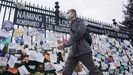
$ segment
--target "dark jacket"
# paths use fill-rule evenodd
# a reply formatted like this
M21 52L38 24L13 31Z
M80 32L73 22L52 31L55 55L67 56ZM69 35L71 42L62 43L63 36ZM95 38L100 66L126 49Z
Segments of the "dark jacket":
M71 46L70 49L69 57L70 56L74 57L90 52L92 52L89 44L85 38L83 37L86 32L86 25L84 24L84 20L82 19L77 18L76 20L72 21L71 26L70 24L71 27L70 38L67 43L64 44L64 47L68 47Z

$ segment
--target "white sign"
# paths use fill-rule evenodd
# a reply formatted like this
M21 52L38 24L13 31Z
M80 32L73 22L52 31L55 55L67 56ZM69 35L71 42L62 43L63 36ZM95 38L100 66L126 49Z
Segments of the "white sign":
M13 68L14 67L16 62L17 62L17 58L15 56L11 55L9 60L8 63L9 67Z
M24 75L29 74L29 73L25 66L22 66L18 68L20 75Z

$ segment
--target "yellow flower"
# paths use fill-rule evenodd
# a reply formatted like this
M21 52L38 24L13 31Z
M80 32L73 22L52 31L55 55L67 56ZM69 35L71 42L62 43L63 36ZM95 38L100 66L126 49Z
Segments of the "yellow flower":
M19 37L22 36L23 30L19 29L15 29L14 34L15 37Z

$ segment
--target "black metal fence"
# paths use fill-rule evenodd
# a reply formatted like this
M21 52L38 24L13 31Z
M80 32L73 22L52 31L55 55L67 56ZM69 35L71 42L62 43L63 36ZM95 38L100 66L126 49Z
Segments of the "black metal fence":
M46 30L51 30L57 32L65 33L69 33L70 29L70 26L68 21L64 18L59 17L59 6L57 1L55 4L55 9L51 9L43 8L43 6L41 6L25 2L23 4L21 0L21 2L19 2L16 0L0 0L0 16L1 14L0 23L2 28L2 24L7 20L8 20L12 21L15 27L19 28L24 27L28 27L26 28L30 29L30 27L39 28L44 31L45 31L46 34ZM102 34L107 35L111 37L125 39L129 39L129 37L128 33L120 32L122 31L116 32L118 31L113 30L110 24L101 23L101 22L90 19L88 19L84 18L88 21L89 25L90 32L98 34ZM13 37L14 30L12 31L12 35ZM12 42L12 38L11 36L11 40Z

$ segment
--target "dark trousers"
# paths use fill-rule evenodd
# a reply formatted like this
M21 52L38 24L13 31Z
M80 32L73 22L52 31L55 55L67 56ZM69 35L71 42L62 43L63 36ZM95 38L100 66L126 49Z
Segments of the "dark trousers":
M99 71L95 66L93 61L92 54L88 53L75 57L68 57L66 62L65 65L65 66L63 70L63 75L72 75L73 71L75 68L77 64L77 62L78 64L80 60L84 66L88 68L87 69L91 72L92 75L103 75L102 72Z

